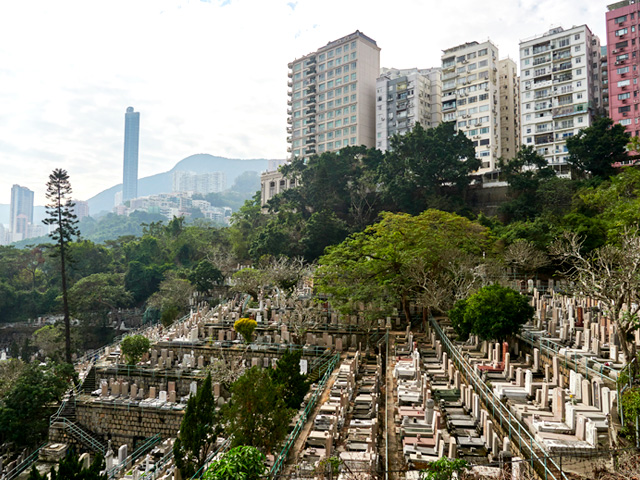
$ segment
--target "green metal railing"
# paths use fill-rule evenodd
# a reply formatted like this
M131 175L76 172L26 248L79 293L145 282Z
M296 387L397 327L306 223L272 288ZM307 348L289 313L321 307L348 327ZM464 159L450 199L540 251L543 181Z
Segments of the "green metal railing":
M147 453L152 448L162 440L159 434L154 435L145 440L143 444L136 449L123 463L115 466L110 469L107 473L108 479L113 478L127 468L134 465L135 461L143 455Z
M561 354L559 350L567 347L549 339L545 338L530 331L524 330L517 336L521 339L551 356L557 356L563 359L565 366L579 373L584 373L588 380L591 374L592 377L600 377L603 381L607 380L615 384L617 377L613 375L614 371L612 368L594 359L575 352L571 355ZM597 369L589 367L589 362L598 367Z
M62 423L65 429L66 429L78 440L93 451L101 454L104 456L106 453L106 447L95 439L89 435L81 428L73 422L64 417L59 417L57 420L58 423Z
M545 449L540 445L529 431L511 412L504 404L499 401L477 372L467 361L443 331L438 323L434 318L430 316L430 322L451 359L457 367L466 377L469 384L473 386L474 392L478 394L486 407L492 411L493 418L500 423L501 428L507 433L510 440L515 443L531 465L535 469L547 480L568 480L568 478L552 457L545 455ZM556 473L551 468L557 469Z
M313 395L300 416L294 428L287 438L285 445L276 458L274 464L269 473L270 478L275 479L284 465L288 455L309 416L314 409L319 397L320 397L330 377L332 372L340 358L340 354L336 354L320 368L324 373Z
M3 480L12 480L22 473L24 471L30 467L37 460L39 456L40 450L48 444L48 442L45 442L28 456L18 465L14 467L11 471L7 472L3 478Z

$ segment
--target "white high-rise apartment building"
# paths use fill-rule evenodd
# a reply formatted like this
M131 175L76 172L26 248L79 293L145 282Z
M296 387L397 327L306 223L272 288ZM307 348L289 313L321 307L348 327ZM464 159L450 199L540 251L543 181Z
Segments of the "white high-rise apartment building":
M545 33L520 42L520 81L522 145L531 146L553 166L559 175L569 175L570 171L567 163L568 153L566 146L566 138L577 134L579 130L590 126L595 108L598 104L596 100L601 91L600 68L600 40L585 24L565 30L561 27L552 29Z
M411 130L417 122L425 128L431 128L437 126L441 121L441 68L421 69L395 69L383 68L380 76L376 82L376 148L384 152L389 149L389 142L391 137L397 134L404 134Z
M226 189L226 174L223 172L212 172L199 174L188 171L175 171L172 176L174 192L189 192L203 194L220 192Z
M498 78L498 48L490 41L479 43L474 41L444 50L442 57L442 122L457 122L457 128L470 138L474 144L477 156L482 163L478 173L487 173L496 169L497 161L501 153Z
M380 50L375 41L360 32L356 32L331 42L314 52L289 63L288 138L290 157L305 157L339 149L349 145L375 146L375 89L380 67Z

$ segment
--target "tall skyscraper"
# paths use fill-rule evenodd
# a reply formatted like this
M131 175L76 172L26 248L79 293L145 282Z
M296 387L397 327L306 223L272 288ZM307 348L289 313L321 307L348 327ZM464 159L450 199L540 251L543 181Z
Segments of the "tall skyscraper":
M307 157L314 154L337 150L348 145L375 146L375 89L380 67L380 50L375 41L360 32L356 32L329 43L316 51L289 63L289 79L288 139L290 156Z
M640 101L638 81L640 58L637 54L637 50L639 42L640 3L632 0L625 0L609 5L606 14L608 86L609 115L614 122L625 126L627 132L634 136L640 135L640 111L638 105Z
M520 106L519 83L519 78L517 74L517 67L515 62L508 58L499 61L498 71L499 77L500 113L500 119L501 157L506 160L512 159L515 155L520 147L520 115L519 110Z
M34 192L27 188L14 184L11 191L10 216L10 225L12 241L19 241L28 237L28 226L33 223L33 210Z
M522 144L532 147L552 165L558 174L565 176L570 175L566 138L577 134L579 130L590 126L601 95L600 72L600 55L601 49L599 39L585 24L565 30L561 27L555 28L520 43L521 76L520 80L521 118Z
M122 198L122 203L138 196L137 190L138 174L139 129L140 121L140 112L134 112L133 107L128 107L125 114L125 128L124 151L123 177Z
M441 121L441 68L419 69L415 68L402 70L383 68L381 74L376 83L376 148L382 151L388 150L390 138L397 134L402 135L413 129L416 123L420 123L425 129L436 127Z

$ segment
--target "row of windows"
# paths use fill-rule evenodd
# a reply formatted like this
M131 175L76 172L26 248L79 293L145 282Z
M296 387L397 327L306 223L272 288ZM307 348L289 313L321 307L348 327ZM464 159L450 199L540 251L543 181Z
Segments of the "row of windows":
M478 50L477 52L471 52L467 54L456 57L451 57L443 60L442 67L447 68L455 65L456 62L459 63L473 59L477 57L486 56L488 53L488 48ZM495 52L492 51L495 57Z

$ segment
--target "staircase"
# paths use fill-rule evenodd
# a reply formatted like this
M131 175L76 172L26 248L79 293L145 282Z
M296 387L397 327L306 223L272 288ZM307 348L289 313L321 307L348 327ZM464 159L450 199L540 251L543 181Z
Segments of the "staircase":
M56 423L62 424L62 427L74 438L90 450L101 454L104 456L106 453L107 447L102 438L101 438L96 434L87 430L76 423L64 417L61 417L57 419Z
M97 389L96 383L97 379L96 380L96 375L95 366L92 366L90 370L86 376L82 384L82 392L86 394L90 394Z

